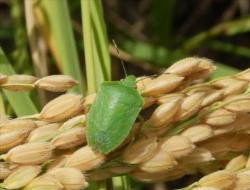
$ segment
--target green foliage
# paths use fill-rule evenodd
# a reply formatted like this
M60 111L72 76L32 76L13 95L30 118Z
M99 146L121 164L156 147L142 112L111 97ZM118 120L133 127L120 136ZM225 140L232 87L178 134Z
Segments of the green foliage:
M192 55L206 55L206 52L200 53L204 48L212 49L217 55L221 52L240 57L250 58L250 48L236 44L231 39L250 31L249 17L235 16L227 21L221 22L216 20L215 24L209 28L195 29L184 34L177 34L175 19L182 10L177 1L173 0L164 1L158 0L144 1L150 3L144 7L143 14L149 14L139 19L135 25L130 19L134 17L134 12L126 13L121 10L109 10L104 14L102 4L118 4L126 1L120 0L111 1L89 0L68 1L64 0L38 0L34 7L40 9L45 21L41 32L49 47L50 52L62 73L71 75L81 83L72 90L78 93L93 93L99 91L96 101L91 109L88 121L88 140L93 147L105 153L110 152L121 143L130 131L132 122L136 117L141 107L141 98L127 82L103 82L111 80L111 61L109 53L109 43L105 25L104 17L110 19L109 11L113 17L112 12L124 12L115 24L110 20L109 35L116 40L120 48L129 54L129 61L138 60L142 63L146 62L158 67L167 67L181 58ZM22 1L12 0L10 4L12 25L0 29L0 38L11 40L12 44L3 44L9 49L8 56L14 52L12 57L14 61L13 67L7 59L2 50L0 50L0 73L12 74L16 72L28 73L33 71L28 61L30 56L28 52L23 10ZM4 90L0 95L0 114L5 114L6 98L16 114L20 116L37 113L37 109L27 93L16 93ZM216 63L218 68L211 78L231 75L239 70L226 65L228 63ZM81 12L83 40L75 41L71 21L78 22L77 16ZM113 179L114 189L129 189L127 177L117 177ZM77 50L84 43L84 52L86 76L83 74L84 68L80 63ZM106 182L92 183L89 189L106 189ZM130 33L139 24L142 29L136 33L141 34L142 38ZM179 125L175 132L188 124L188 122ZM122 27L127 31L119 29L119 33L114 32L116 27ZM193 11L188 10L188 16L192 17ZM70 17L69 10L73 12L75 17ZM87 87L85 91L84 77L87 81ZM139 69L131 71L137 73L142 73ZM226 37L227 42L219 37ZM105 99L108 94L111 99ZM113 70L116 75L116 66ZM97 126L93 121L97 121Z
M222 42L217 40L212 40L207 43L207 45L208 47L214 50L219 52L223 52L234 55L237 55L241 57L250 58L250 48L244 46L236 45L235 45L231 43Z
M102 8L101 0L96 0L94 1L90 1L90 6L92 26L94 39L94 43L96 44L97 56L99 57L101 64L102 70L104 77L105 80L111 80L111 63L108 45L108 39L105 25L104 16Z
M248 17L246 18L240 19L232 21L224 22L215 26L208 30L197 34L191 38L184 42L183 49L186 51L192 51L200 46L204 41L216 36L220 35L224 35L231 36L242 33L248 32L250 31L250 27L249 20L250 22L250 17Z
M83 35L84 45L85 57L86 71L87 79L88 93L96 92L98 88L103 81L111 80L111 66L110 57L108 49L108 42L107 37L106 30L103 18L102 6L100 0L88 1L90 0L81 0L82 21L83 25Z
M181 58L185 57L184 53L178 50L176 51L172 51L162 46L159 46L144 42L128 40L124 40L120 42L120 46L126 51L133 57L136 59L151 63L157 66L166 67L170 66L173 62Z

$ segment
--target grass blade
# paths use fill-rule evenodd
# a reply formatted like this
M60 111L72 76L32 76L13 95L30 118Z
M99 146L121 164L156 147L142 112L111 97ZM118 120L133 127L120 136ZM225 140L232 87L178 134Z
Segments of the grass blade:
M103 63L102 68L104 75L104 79L107 80L111 80L111 64L108 46L108 39L106 31L105 23L103 18L104 18L103 12L102 9L102 5L100 0L93 0L95 1L90 1L91 15L93 27L93 31L98 54L100 58L101 63Z
M140 41L134 41L130 40L126 39L128 40L121 40L118 45L125 51L128 52L131 57L137 60L148 62L156 66L163 67L167 67L171 65L174 62L186 56L185 53L178 50L174 51L172 51L162 46L159 46L144 42Z
M83 33L84 42L85 60L87 76L88 92L91 93L96 92L98 88L102 82L111 79L111 64L109 52L108 47L108 41L104 22L101 2L98 0L89 1L91 0L82 0L81 2Z
M106 80L104 67L102 63L103 63L101 59L101 57L98 51L97 44L95 42L94 38L92 38L93 52L93 57L95 70L96 74L95 73L96 77L96 86L97 90L98 88L101 84L102 82Z
M17 116L31 115L38 112L37 109L27 93L18 93L5 90L3 90L3 91L7 98L10 104L15 112ZM1 47L0 48L0 69L1 73L8 74L15 74L15 72L13 68L9 62L3 51Z
M192 37L183 43L183 50L187 51L188 52L192 51L198 48L200 45L202 43L208 39L212 37L214 37L220 35L232 36L237 34L249 32L250 31L250 27L249 20L250 22L250 17L247 17L245 18L232 21L224 22L217 25L206 31L201 32Z
M87 81L88 93L91 93L96 92L97 89L96 84L96 78L95 65L93 57L93 50L92 31L91 19L90 10L90 1L88 0L81 0L81 7L82 17L83 33L84 45L85 59L86 71Z
M5 114L5 109L3 97L2 92L0 92L0 120L2 115L3 117Z
M248 47L237 45L231 43L223 42L214 40L209 42L206 45L210 48L214 50L224 52L229 54L233 54L244 57L249 58L250 58L250 48Z

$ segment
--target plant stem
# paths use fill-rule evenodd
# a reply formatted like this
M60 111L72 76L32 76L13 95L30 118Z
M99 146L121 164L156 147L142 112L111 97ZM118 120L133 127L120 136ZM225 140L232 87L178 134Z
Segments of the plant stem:
M1 92L0 93L0 119L2 115L3 117L5 114L5 109L4 105L3 96Z
M86 71L87 81L88 93L90 94L96 92L97 89L96 84L96 77L94 61L93 57L93 53L92 34L91 20L90 9L90 1L88 0L81 0L82 21L83 33L84 44L85 58Z
M119 177L113 177L112 180L113 185L113 189L118 190L123 190L123 182L122 177L118 176Z
M113 185L113 189L116 190L129 190L131 189L130 186L128 179L126 176L116 176L118 177L113 177L112 179Z
M223 34L224 35L230 36L235 35L241 33L248 32L250 29L250 28L246 23L250 20L249 16L245 18L236 20L222 23L215 26L210 29L197 34L191 38L184 42L183 46L183 50L186 52L190 52L196 49L202 43L209 38Z
M111 80L111 64L108 46L108 41L105 24L103 19L104 17L102 9L102 5L100 1L101 0L93 0L95 1L90 1L91 15L92 22L93 26L93 30L95 41L96 46L96 50L98 53L101 65L103 75L105 80Z

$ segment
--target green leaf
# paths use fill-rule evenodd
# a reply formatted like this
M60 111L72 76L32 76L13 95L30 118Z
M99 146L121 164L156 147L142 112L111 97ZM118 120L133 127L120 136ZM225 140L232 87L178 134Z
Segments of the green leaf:
M240 70L230 66L224 64L218 63L214 64L217 66L217 70L212 74L211 79L214 79L225 76L229 76L237 73L241 71Z
M104 23L101 2L98 0L82 0L81 3L82 16L83 34L84 43L85 61L87 77L88 92L91 93L96 92L99 87L103 81L111 80L111 64L109 52L108 47L108 42L105 25Z
M250 48L243 46L236 45L231 43L229 43L218 41L213 40L205 44L210 48L214 50L236 55L248 58L250 58Z
M88 93L92 93L96 92L97 88L96 83L96 76L94 57L94 50L93 43L91 18L90 7L90 1L88 0L81 0L81 6L83 31L84 47L85 59L86 71L87 81Z
M107 80L111 80L111 62L110 57L108 44L108 40L105 23L104 18L101 1L99 0L93 0L95 1L90 1L91 15L91 16L93 27L94 40L96 44L96 48L98 52L98 57L100 58L100 62L104 64L101 65L104 75L104 79Z
M17 115L18 116L30 115L34 114L38 112L37 109L27 93L13 92L5 90L3 90L3 91L7 98L10 104ZM1 47L0 48L0 69L1 73L8 74L8 75L15 74L15 72L13 68L9 62L3 51Z
M250 30L250 17L245 17L247 18L242 18L237 20L225 22L219 24L206 31L201 32L192 37L186 41L185 41L183 45L183 49L186 51L192 51L200 46L201 43L210 38L213 37L220 35L225 35L229 36L236 35L242 33L249 32Z
M124 40L119 43L120 47L127 52L133 57L138 60L145 61L158 66L167 67L169 66L181 58L185 57L185 55L183 52L176 50L178 51L171 51L168 49L162 46L157 46L149 43L137 41L128 40Z
M80 84L73 88L71 91L81 93L83 93L83 82L78 55L76 47L76 43L74 39L72 26L71 24L69 12L68 5L66 0L40 0L37 5L41 10L45 18L48 25L47 27L49 35L50 35L49 39L50 39L53 47L53 51L55 51L57 55L57 59L59 59L59 62L62 66L62 72L65 74L70 75L76 79Z

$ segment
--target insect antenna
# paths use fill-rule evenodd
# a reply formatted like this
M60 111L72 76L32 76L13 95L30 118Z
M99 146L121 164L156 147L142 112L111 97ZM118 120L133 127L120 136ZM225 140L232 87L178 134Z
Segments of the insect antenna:
M116 50L118 56L123 69L125 76L127 76L127 74L124 62L121 58L120 53L120 52L114 39L112 39L113 44Z
M124 61L121 59L120 52L118 47L114 39L112 39L112 40L114 47L115 48L119 59L123 69L125 76L127 76L127 73ZM154 78L160 75L161 74L154 74L152 75L147 76L153 78ZM139 82L140 80L144 80L143 79L140 79L136 81Z

